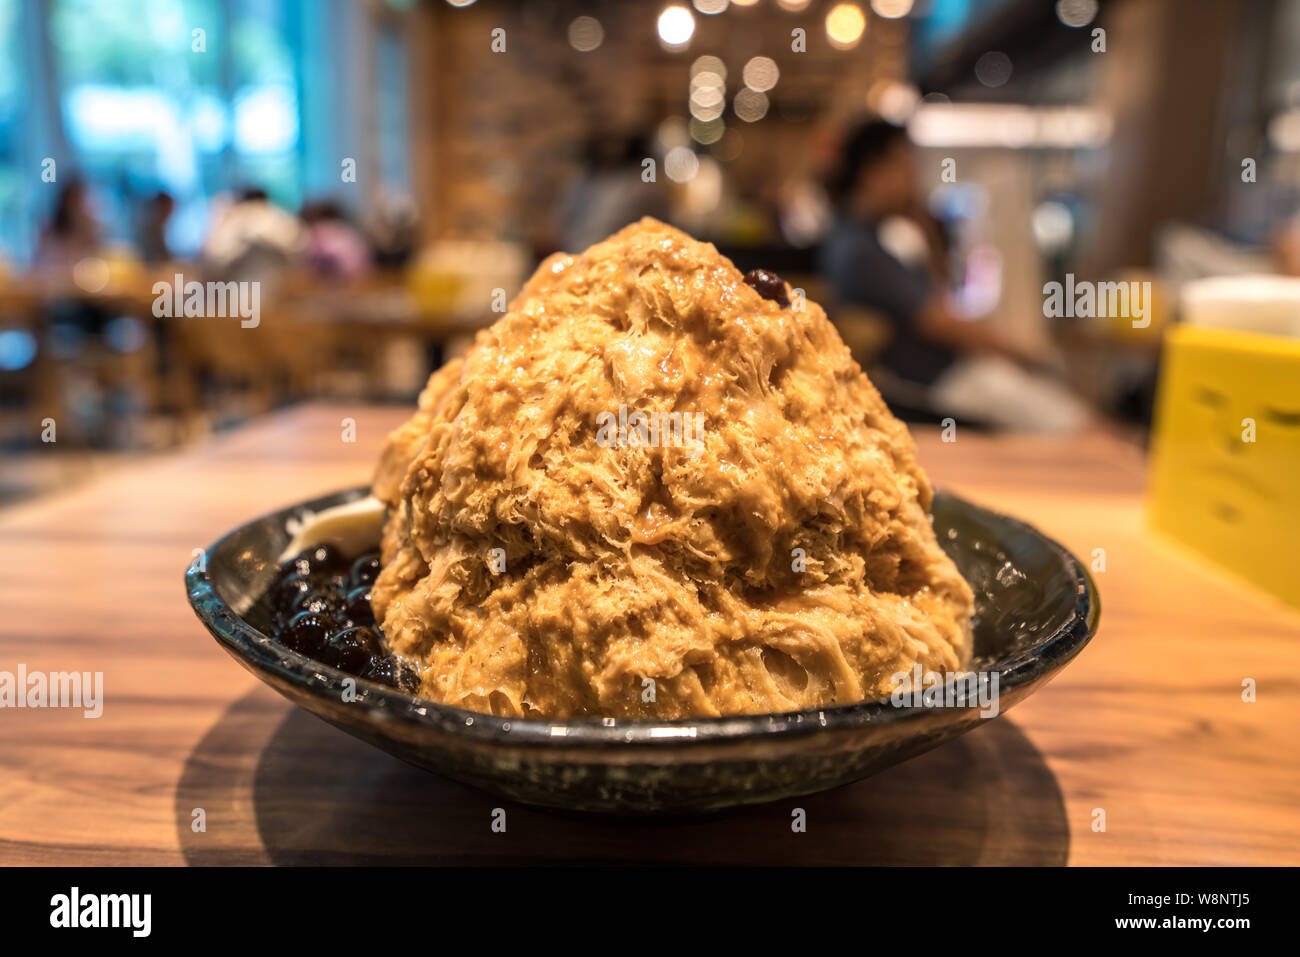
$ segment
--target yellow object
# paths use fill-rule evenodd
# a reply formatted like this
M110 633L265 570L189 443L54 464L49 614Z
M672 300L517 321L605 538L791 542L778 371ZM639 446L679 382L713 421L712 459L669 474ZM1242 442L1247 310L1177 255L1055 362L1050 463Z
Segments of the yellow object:
M1180 325L1168 330L1157 408L1148 505L1149 525L1250 583L1300 609L1300 570L1295 559L1300 527L1300 340L1249 332Z
M133 289L141 284L145 274L141 261L128 247L119 246L108 249L104 254L103 258L108 267L108 287L115 290Z
M1118 281L1127 285L1130 290L1140 290L1142 311L1145 321L1139 320L1142 324L1137 326L1133 325L1134 313L1133 302L1130 296L1128 309L1121 308L1119 315L1100 321L1109 323L1109 333L1116 339L1127 342L1138 342L1149 340L1154 346L1159 340L1161 332L1169 320L1171 311L1166 290L1162 283L1145 272L1125 272L1116 277Z
M455 307L465 285L464 277L454 272L417 265L407 272L407 290L422 312L438 315L450 313Z

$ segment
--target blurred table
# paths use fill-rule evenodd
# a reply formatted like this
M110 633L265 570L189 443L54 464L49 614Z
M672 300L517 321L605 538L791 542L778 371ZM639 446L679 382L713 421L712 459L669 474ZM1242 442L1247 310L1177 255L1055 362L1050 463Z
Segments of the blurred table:
M366 480L384 434L407 416L406 409L314 405L278 414L206 444L0 514L0 669L103 671L106 704L99 720L60 709L0 710L0 864L330 863L544 861L1023 864L1300 864L1300 816L1297 812L1300 619L1155 540L1143 529L1141 452L1102 433L1062 441L960 434L952 444L920 431L921 457L937 484L1032 521L1089 561L1094 549L1105 548L1101 634L1057 679L1010 713L943 747L866 781L829 793L698 821L641 826L560 817L508 806L508 834L491 834L488 815L501 801L405 765L287 704L227 657L192 616L181 580L192 553L236 524L284 504ZM790 833L790 807L807 809L808 833ZM1258 681L1258 703L1242 703L1241 682ZM357 420L357 442L341 441L343 418ZM190 829L194 808L206 811L206 832ZM1105 832L1093 830L1098 808L1105 812Z
M487 301L469 308L457 300L454 284L441 291L413 284L402 270L379 270L355 280L328 280L300 269L287 269L263 283L269 294L259 302L262 312L271 316L290 315L294 320L382 329L398 328L438 340L473 334L496 318ZM198 263L177 262L163 264L133 265L124 275L91 289L77 284L70 270L47 270L43 272L0 277L0 318L44 320L40 313L53 301L75 302L152 320L158 281L171 285L178 274L187 282L209 279ZM191 324L214 317L175 316L166 318L180 324Z
M257 324L245 329L239 316L154 316L155 284L207 279L199 263L179 262L154 264L118 264L103 285L79 286L73 269L54 268L0 278L0 330L19 329L33 335L38 349L21 382L21 417L0 417L0 437L27 438L26 419L56 418L65 445L88 444L90 427L79 429L89 384L93 404L112 390L130 394L141 434L148 419L159 419L167 428L156 434L171 437L202 433L211 424L265 412L289 399L365 396L371 402L417 393L431 368L466 348L476 333L495 319L487 293L461 302L456 276L388 269L350 280L326 280L300 268L285 269L262 281ZM143 336L130 347L110 346L100 331L115 317L138 319ZM53 333L59 316L75 334L73 347L56 348ZM163 439L150 439L132 447L159 447Z

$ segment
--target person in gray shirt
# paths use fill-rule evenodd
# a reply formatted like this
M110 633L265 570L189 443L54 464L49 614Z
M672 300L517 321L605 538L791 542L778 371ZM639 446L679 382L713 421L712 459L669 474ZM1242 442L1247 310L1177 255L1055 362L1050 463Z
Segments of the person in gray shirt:
M1079 427L1089 417L1082 404L1057 383L1037 370L1039 362L980 321L959 316L945 286L945 249L940 229L918 198L912 145L904 128L874 119L851 131L828 187L837 217L819 252L819 269L840 302L874 311L890 324L891 339L878 357L873 376L889 400L891 387L915 405L915 396L936 415L951 414L1006 428L1063 431ZM909 221L925 239L926 251L915 261L902 262L881 240L882 224L896 217Z

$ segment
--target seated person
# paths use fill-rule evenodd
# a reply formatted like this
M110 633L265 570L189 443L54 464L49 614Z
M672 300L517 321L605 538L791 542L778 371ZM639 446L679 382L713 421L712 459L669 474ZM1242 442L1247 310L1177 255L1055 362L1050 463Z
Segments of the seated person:
M886 398L960 420L964 418L1007 429L1068 432L1083 425L1090 416L1081 402L1048 376L1032 371L1036 361L982 323L958 316L944 287L945 253L938 225L919 202L911 144L904 129L882 121L870 121L850 133L830 188L837 218L822 247L820 267L838 300L879 313L889 321L893 335L871 373ZM881 243L881 222L900 216L914 223L925 237L927 249L920 264L904 264Z

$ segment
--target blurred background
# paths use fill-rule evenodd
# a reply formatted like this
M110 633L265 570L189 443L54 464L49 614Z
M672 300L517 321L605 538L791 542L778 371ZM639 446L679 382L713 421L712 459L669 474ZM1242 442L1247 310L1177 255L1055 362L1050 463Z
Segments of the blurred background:
M1099 423L1145 443L1166 329L1179 320L1179 291L1190 281L1217 276L1292 276L1300 262L1300 0L1204 3L1181 0L625 0L615 3L545 0L0 0L0 504L40 495L127 461L184 445L287 405L320 397L410 403L430 371L493 321L543 255L578 250L645 214L660 217L714 243L743 270L770 269L822 305L898 413L937 424L950 414L976 429L1064 432ZM158 314L156 285L176 277L260 282L260 320ZM1051 315L1044 284L1151 282L1139 327L1134 304L1107 319Z

